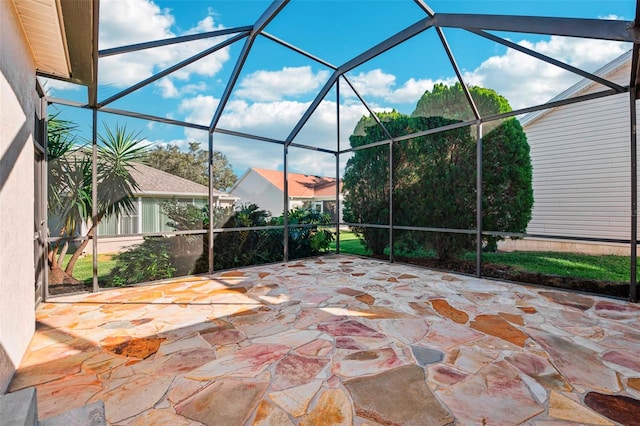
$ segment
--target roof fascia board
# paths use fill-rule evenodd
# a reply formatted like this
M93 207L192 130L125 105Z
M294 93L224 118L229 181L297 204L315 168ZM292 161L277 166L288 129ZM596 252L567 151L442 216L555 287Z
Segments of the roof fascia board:
M97 49L97 40L93 39L97 32L94 27L98 25L98 21L97 17L99 6L99 0L88 1L66 0L56 0L59 6L59 10L64 28L64 35L70 68L70 78L65 80L90 87L94 84L96 79L93 67L94 51L94 45Z

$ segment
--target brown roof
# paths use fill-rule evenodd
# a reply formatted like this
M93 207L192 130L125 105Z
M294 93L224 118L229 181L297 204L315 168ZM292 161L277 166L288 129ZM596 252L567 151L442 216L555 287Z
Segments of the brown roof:
M171 195L194 196L201 196L206 197L209 193L208 187L169 173L163 171L141 163L135 163L130 171L132 176L138 184L139 188L136 192L140 195ZM234 197L224 192L213 189L214 196L226 196L233 199Z
M335 196L336 190L335 186L337 182L335 178L301 174L295 173L288 173L288 186L289 196L296 197L324 197ZM280 171L256 168L252 169L284 193L284 172ZM340 182L340 189L342 189L342 182Z

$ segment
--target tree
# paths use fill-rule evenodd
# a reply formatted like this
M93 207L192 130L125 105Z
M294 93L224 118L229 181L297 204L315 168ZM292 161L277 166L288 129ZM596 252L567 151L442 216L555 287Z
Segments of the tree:
M397 225L472 230L475 226L475 170L476 166L475 157L476 145L467 128L460 128L410 139L394 145L394 172L395 206L394 217ZM473 238L466 234L443 232L408 232L400 232L397 236L398 241L407 240L419 243L427 248L434 249L440 259L451 259L470 248ZM442 127L457 122L443 117L410 117L408 120L410 133Z
M508 232L525 232L531 217L531 210L533 205L532 170L528 142L520 124L514 117L504 120L496 120L483 125L483 228L486 230ZM450 86L436 84L432 90L425 92L419 101L412 116L432 117L439 116L462 121L473 119L473 114L460 83ZM493 90L471 85L469 91L481 117L512 111L507 99ZM502 238L488 236L485 240L487 249L494 251L497 247L497 241ZM470 162L475 162L475 158L469 158ZM475 129L471 133L475 137Z
M476 152L475 131L467 127L412 138L394 143L393 159L394 193L394 224L398 225L467 230L476 228ZM483 138L483 219L484 229L507 232L524 232L531 217L533 194L531 183L532 172L526 136L516 119L493 122ZM382 213L382 207L377 201L383 194L388 205L388 148L384 147L387 155L380 155L382 146L356 151L347 164L344 181L345 197L345 217L350 221L379 224L388 224L388 211ZM460 84L449 87L439 84L423 95L411 117L394 112L380 114L379 117L393 137L439 128L474 117ZM396 234L399 240L405 239L435 250L440 259L450 259L473 247L475 234L444 232L415 232L403 231ZM471 94L482 116L505 112L511 110L506 99L490 89L469 87ZM353 148L388 138L370 116L361 120L350 139ZM385 241L379 229L356 228L366 246L376 254L383 253ZM498 237L487 237L484 242L492 249L497 244Z
M63 241L51 244L49 253L50 283L78 282L72 277L76 262L93 236L100 222L105 218L132 212L134 207L133 194L138 187L130 172L135 162L139 162L145 157L146 147L138 133L128 132L125 127L116 126L115 131L105 126L105 134L98 135L97 191L97 215L92 218L92 174L91 157L85 147L76 145L73 131L75 126L68 122L54 119L49 122L48 144L47 149L49 169L49 208L50 216L58 217L59 236L66 237ZM87 225L88 229L81 242L75 249L63 272L61 262L69 247L68 240L80 234L82 230L82 225Z
M68 238L77 235L85 217L91 214L91 163L89 158L81 152L81 147L76 144L77 139L74 134L76 127L73 123L60 119L56 116L51 116L48 121L47 163L48 171L48 215L50 219L50 226L59 232L54 237ZM51 243L48 251L49 279L50 283L77 282L73 277L66 277L62 268L62 262L69 248L69 239L64 239Z
M208 151L201 149L199 143L195 142L190 142L188 152L181 152L179 146L170 143L166 146L159 146L148 153L147 162L150 166L203 185L208 186L209 179L208 162ZM213 186L215 189L224 190L228 189L234 184L237 178L232 169L225 155L217 151L213 151L213 168L212 172Z
M343 186L345 193L343 216L346 222L369 224L389 224L389 196L390 192L389 167L389 147L384 145L371 148L355 151L353 156L348 160L343 181ZM356 126L354 133L349 139L353 148L386 139L389 137L372 117L362 117ZM389 239L387 230L367 227L352 227L352 229L361 240L364 246L375 255L383 254L384 250L388 245ZM407 117L394 111L389 113L378 113L378 117L390 131L400 134L404 131L403 125Z
M415 117L442 117L453 120L466 121L475 119L473 112L460 83L450 86L440 83L434 85L433 89L424 93L418 102L412 116ZM494 90L471 85L468 89L475 104L481 116L483 117L494 114L509 112L511 108L506 98L498 94Z

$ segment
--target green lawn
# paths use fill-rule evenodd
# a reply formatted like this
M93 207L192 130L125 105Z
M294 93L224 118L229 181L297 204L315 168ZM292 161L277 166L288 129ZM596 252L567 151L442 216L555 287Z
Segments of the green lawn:
M624 282L629 282L629 257L611 255L599 256L570 253L550 252L502 252L500 253L483 253L483 262L512 266L515 270L569 277L576 277L588 279ZM341 253L360 255L370 255L354 234L350 232L342 232L340 236L340 243ZM395 253L399 256L416 257L432 257L436 254L429 252ZM475 260L475 253L468 253L463 258L467 260ZM332 247L335 251L335 242Z
M92 270L93 268L91 255L87 255L79 258L75 266L73 276L77 279L87 284L92 284ZM109 274L111 270L115 265L115 261L112 258L112 254L98 254L98 277L99 281L103 281ZM72 255L67 254L63 261L63 270Z
M350 232L340 232L340 249L341 253L359 255L365 256L370 254L361 243L354 233ZM335 252L336 246L335 240L330 244L330 250L334 250Z
M513 266L516 270L569 277L578 277L588 279L624 282L629 281L629 257L615 255L598 256L569 253L543 252L505 252L503 253L483 253L483 262ZM353 232L340 232L340 245L341 253L360 255L370 255ZM92 256L86 256L79 259L75 266L74 277L86 283L92 283ZM100 254L98 258L98 270L99 280L103 282L115 264L110 254ZM400 256L421 257L431 257L435 254L428 252L412 253L396 253ZM475 253L469 253L463 257L468 260L475 259ZM335 241L329 249L335 250ZM67 255L64 264L68 261L71 255Z
M543 252L507 252L503 253L483 253L483 261L490 263L509 265L520 271L539 272L537 273L569 277L578 277L587 279L624 282L629 282L629 274L630 258L625 256L605 255L600 256L569 253Z

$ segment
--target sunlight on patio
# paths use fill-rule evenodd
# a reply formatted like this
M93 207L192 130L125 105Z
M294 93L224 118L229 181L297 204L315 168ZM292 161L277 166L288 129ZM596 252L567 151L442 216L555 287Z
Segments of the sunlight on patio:
M509 284L351 256L336 255L293 262L259 266L219 274L169 281L157 285L118 289L94 294L62 297L41 305L37 312L38 329L9 391L37 386L39 415L45 418L94 401L104 400L109 423L133 425L164 424L250 425L387 424L445 425L450 424L545 424L562 421L604 425L637 424L638 401L625 395L640 397L640 362L637 357L640 306L629 303L587 295Z

